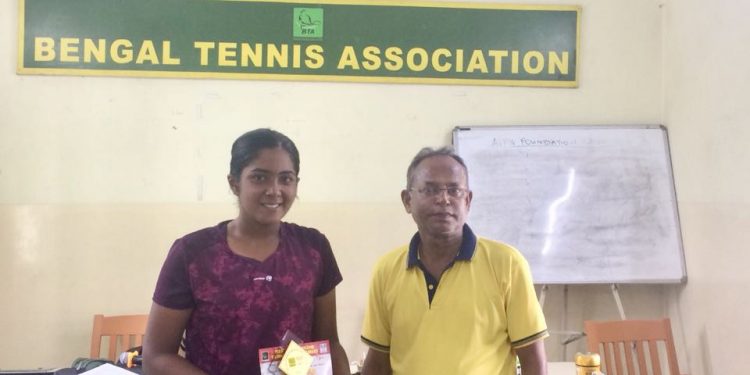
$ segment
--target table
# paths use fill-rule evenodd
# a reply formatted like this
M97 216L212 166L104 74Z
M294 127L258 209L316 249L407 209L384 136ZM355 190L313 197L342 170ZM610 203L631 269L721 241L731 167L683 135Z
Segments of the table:
M575 375L576 371L575 362L548 362L548 375Z

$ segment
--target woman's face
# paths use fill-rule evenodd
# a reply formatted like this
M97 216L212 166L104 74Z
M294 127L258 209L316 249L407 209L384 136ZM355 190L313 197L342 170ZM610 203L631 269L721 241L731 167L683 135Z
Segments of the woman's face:
M279 223L290 208L297 195L297 176L294 170L292 161L287 151L280 147L262 149L257 157L245 166L238 182L233 176L229 176L229 182L233 191L238 197L241 215L251 223L266 225Z

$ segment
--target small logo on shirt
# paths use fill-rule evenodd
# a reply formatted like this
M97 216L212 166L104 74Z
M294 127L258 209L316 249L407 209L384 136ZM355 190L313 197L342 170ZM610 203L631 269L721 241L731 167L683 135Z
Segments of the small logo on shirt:
M264 276L255 277L251 280L256 281L264 281L271 282L273 278L271 275L268 275Z

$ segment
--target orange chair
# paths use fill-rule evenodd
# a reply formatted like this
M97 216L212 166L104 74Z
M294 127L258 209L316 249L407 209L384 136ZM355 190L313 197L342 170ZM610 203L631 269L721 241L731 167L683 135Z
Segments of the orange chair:
M668 369L668 375L680 375L671 327L671 321L667 318L658 320L584 321L584 331L587 337L588 351L598 353L602 358L602 371L609 375L625 375L627 370L627 374L648 374L661 375L663 368ZM666 363L662 360L666 356ZM639 371L635 371L636 364Z
M94 316L93 330L91 339L90 358L105 358L111 361L115 361L118 355L122 352L134 347L142 345L143 337L145 334L148 314L136 315L106 316L100 314ZM101 352L102 340L105 335L109 337L108 342L107 357L102 357Z

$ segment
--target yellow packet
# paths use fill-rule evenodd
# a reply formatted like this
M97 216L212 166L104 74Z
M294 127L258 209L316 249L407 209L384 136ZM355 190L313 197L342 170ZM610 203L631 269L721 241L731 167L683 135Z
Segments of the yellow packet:
M280 362L279 367L286 375L307 375L313 360L312 356L308 353L294 341L291 341L285 353Z

